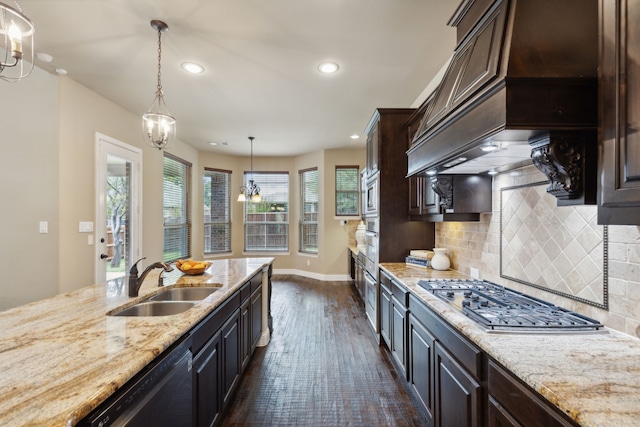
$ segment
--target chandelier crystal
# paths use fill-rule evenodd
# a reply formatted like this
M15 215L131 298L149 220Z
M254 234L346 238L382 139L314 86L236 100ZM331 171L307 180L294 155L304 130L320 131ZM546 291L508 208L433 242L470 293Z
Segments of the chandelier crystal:
M34 27L30 19L25 16L17 2L15 2L15 8L11 7L4 3L0 2L0 42L1 40L0 49L4 51L4 55L0 57L0 79L10 82L16 82L30 75L33 69L34 59Z
M250 136L249 139L251 143L251 179L249 179L247 184L242 186L237 201L242 202L248 201L255 203L260 203L262 200L260 193L260 189L255 183L253 179L253 141L255 138Z
M153 29L157 31L158 35L158 66L156 96L150 108L143 116L143 132L148 143L152 146L160 150L167 148L171 145L175 138L176 126L176 119L170 115L164 100L164 95L162 91L161 76L161 58L162 54L161 37L162 32L168 31L168 25L162 21L156 20L152 20L150 24Z

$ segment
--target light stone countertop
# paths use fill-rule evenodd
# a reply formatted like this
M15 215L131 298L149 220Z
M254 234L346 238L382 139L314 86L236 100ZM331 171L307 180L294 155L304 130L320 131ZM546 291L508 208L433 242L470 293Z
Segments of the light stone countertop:
M473 321L419 286L418 280L428 278L470 278L453 270L438 272L431 269L409 266L403 263L381 263L380 267L420 298L432 309L489 355L513 372L517 376L581 425L586 427L603 426L640 426L640 339L606 328L607 333L546 334L488 333Z
M128 298L127 285L107 284L88 286L76 291L0 312L0 426L73 426L83 418L223 302L256 273L273 262L273 258L238 258L212 261L212 265L201 276L185 276L176 269L170 273L165 273L164 287L205 286L217 286L218 290L184 313L168 316L146 317L109 317L107 313L124 306L128 306L163 290L156 285L160 269L153 270L145 280L137 298Z

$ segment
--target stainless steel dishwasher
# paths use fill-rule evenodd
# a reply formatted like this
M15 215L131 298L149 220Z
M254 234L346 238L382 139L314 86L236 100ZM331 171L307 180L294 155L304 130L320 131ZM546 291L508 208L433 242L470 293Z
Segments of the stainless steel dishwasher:
M145 426L162 427L193 426L193 403L192 356L190 349L190 339L185 339L168 350L136 377L126 384L90 415L80 424L93 427L124 426L130 427Z

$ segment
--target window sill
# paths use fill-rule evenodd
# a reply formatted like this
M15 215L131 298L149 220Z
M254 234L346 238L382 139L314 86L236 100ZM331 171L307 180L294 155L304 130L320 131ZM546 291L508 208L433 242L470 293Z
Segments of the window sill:
M290 255L290 252L247 252L243 251L242 255L247 256L257 257L270 256L286 256Z
M345 220L349 221L358 220L358 221L362 220L362 217L360 216L334 216L334 220Z
M300 256L314 258L318 258L318 254L317 253L301 252L297 252L297 255Z
M204 254L204 259L211 259L226 258L233 257L233 252L227 252L223 253L217 253L213 254L213 253Z

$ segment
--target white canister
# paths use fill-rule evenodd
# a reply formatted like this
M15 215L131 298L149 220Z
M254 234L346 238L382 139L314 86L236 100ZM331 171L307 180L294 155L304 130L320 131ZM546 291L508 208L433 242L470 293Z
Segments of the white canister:
M357 227L357 229L355 233L355 236L358 248L365 248L366 246L366 227L363 221L360 221L360 223Z
M446 254L447 250L446 248L433 248L434 253L435 253L431 260L431 267L435 270L447 270L450 266L450 260Z

